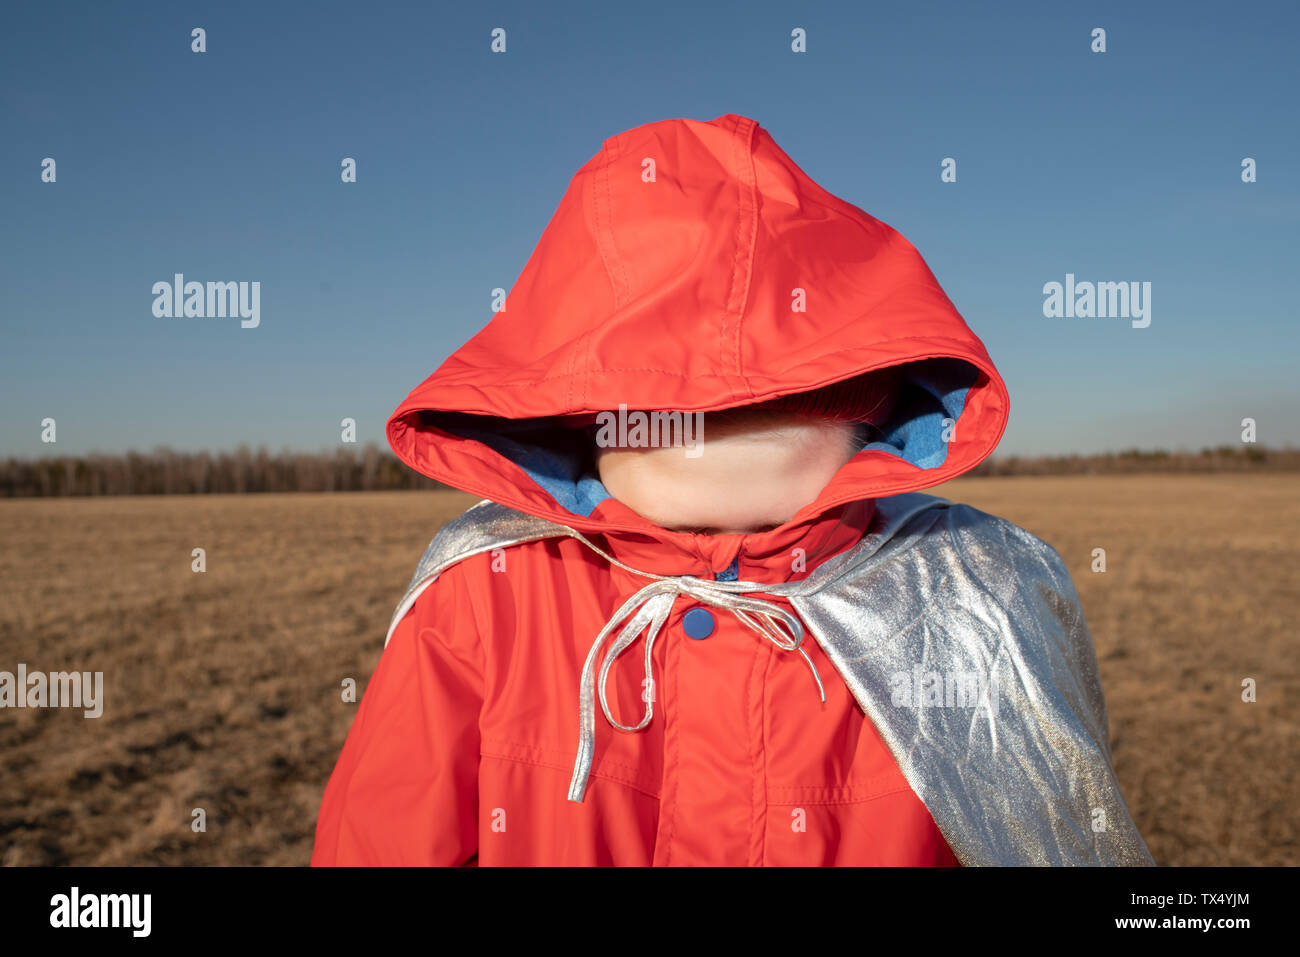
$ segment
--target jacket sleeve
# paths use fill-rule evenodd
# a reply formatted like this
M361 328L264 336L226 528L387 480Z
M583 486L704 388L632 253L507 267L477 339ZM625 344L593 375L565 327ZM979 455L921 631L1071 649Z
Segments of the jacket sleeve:
M325 790L316 829L312 865L460 865L477 863L479 720L483 699L484 653L460 566L453 566L427 588L397 626L367 686L339 758Z

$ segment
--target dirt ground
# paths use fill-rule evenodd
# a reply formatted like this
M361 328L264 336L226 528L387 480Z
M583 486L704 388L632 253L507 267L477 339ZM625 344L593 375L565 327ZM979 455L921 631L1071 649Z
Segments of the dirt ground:
M355 678L360 693L379 657L388 620L422 550L440 524L473 502L450 491L0 501L0 671L104 671L104 714L90 721L72 709L0 709L0 864L306 864L320 796L356 710L340 695L343 679ZM1300 481L1294 475L1224 475L961 479L933 491L1011 519L1053 544L1066 560L1092 627L1108 702L1117 773L1142 833L1161 865L1300 864L1297 768L1300 762L1296 612L1300 605ZM1245 678L1257 682L1257 703L1241 702ZM191 571L193 549L206 550L206 573ZM1106 572L1091 571L1095 548L1106 549ZM190 828L196 807L206 814L206 832Z

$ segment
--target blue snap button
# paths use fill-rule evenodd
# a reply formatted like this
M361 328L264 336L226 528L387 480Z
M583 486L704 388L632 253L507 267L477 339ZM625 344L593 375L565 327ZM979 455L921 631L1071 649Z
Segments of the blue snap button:
M693 639L704 639L710 636L714 629L714 617L709 611L701 607L696 607L687 611L683 617L682 624L687 635Z

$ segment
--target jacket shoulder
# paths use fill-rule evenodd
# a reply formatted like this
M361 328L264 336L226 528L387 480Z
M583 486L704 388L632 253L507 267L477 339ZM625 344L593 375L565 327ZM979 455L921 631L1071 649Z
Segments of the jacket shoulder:
M943 510L940 526L932 530L947 536L936 549L949 552L967 585L984 596L982 603L1006 618L998 641L1011 640L1018 645L1033 644L1042 662L1056 662L1072 670L1087 706L1082 709L1103 742L1107 739L1105 709L1098 678L1095 651L1080 599L1062 556L1051 544L1011 521L964 504L954 504Z
M1050 543L1008 519L959 503L948 509L947 528L954 545L973 564L971 569L991 587L1002 583L1008 586L1022 581L1032 570L1034 578L1044 578L1067 600L1077 603L1078 597L1062 555ZM1010 573L1016 573L1017 577L1005 577Z
M962 578L979 583L983 589L1007 595L1031 578L1041 586L1046 581L1066 599L1078 602L1064 560L1052 545L1010 520L967 505L932 496L912 493L878 501L876 518L862 542L844 564L847 569L856 565L868 569L886 564L925 562L936 554L953 555L958 561Z
M1026 560L1041 562L1068 578L1064 561L1059 553L1051 544L1008 519L986 512L965 504L953 504L946 509L946 524L956 546L969 554L994 563L1008 564Z
M572 534L567 527L489 501L484 499L440 528L418 562L414 573L392 617L385 641L386 646L397 624L414 605L419 596L447 569L472 556L537 540Z

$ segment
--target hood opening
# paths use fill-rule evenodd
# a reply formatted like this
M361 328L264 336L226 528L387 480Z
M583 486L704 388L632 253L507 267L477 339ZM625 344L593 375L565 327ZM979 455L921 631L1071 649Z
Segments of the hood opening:
M591 424L593 414L516 419L451 411L419 410L417 427L432 427L459 441L478 443L518 467L565 511L587 518L610 495L598 477L595 462L595 426ZM979 369L960 359L936 358L894 366L899 373L897 390L884 421L873 422L860 452L879 452L895 457L919 470L939 469L946 462L950 438L962 415L968 391L980 375ZM792 396L814 396L819 390L809 390ZM702 437L707 450L708 432L706 424ZM843 381L847 383L871 375L867 373ZM854 419L850 409L843 418ZM771 403L752 403L734 408Z
M556 417L516 420L457 412L439 412L427 410L419 413L419 420L423 426L432 426L461 440L480 443L518 467L566 511L586 518L609 495L596 473L593 436L585 425L565 424Z
M863 451L878 451L893 455L921 470L936 469L946 464L950 436L964 409L968 390L975 384L980 372L964 361L953 359L931 359L902 366L903 376L892 414L880 428L881 438L865 445Z

